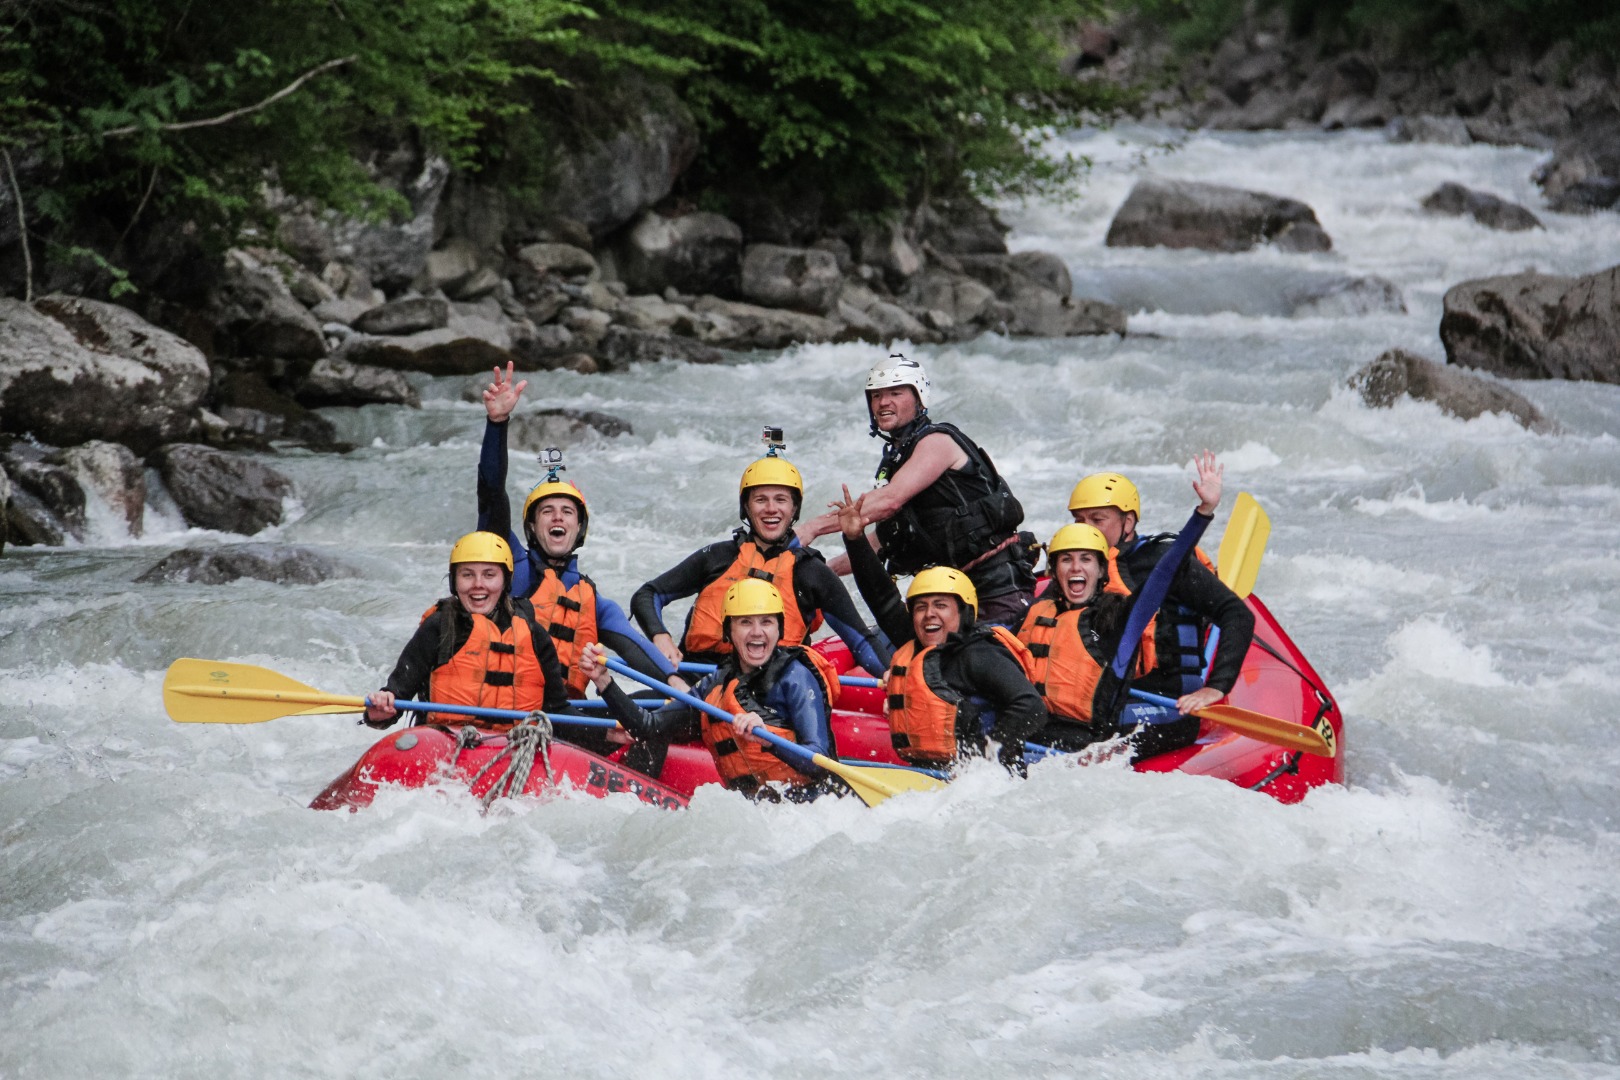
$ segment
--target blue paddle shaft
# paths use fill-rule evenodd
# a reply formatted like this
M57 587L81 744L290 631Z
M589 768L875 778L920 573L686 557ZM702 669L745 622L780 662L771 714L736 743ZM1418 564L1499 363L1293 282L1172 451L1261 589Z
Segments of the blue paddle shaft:
M605 664L610 670L652 688L668 694L676 700L722 721L729 722L734 718L730 713L696 696L676 689L640 672L613 658L605 658ZM808 766L816 768L813 752L761 727L753 730L751 734L786 752Z
M849 686L876 688L883 685L879 679L869 677L841 675L838 680L842 685ZM681 672L696 674L712 674L717 670L715 665L693 662L684 662L677 666Z
M399 710L422 712L443 712L479 718L521 721L531 714L520 710L511 710L442 703L407 700L395 700L394 707ZM616 721L603 717L593 717L546 713L553 721L578 726L613 728L618 726ZM366 701L368 708L371 703L369 696Z

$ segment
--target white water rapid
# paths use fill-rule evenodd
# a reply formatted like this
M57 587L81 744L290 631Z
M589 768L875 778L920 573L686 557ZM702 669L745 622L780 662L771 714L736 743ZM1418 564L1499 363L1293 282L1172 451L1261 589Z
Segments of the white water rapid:
M948 417L984 443L1013 482L1042 538L1063 521L1068 488L1083 472L1118 467L1140 482L1150 526L1175 528L1190 507L1189 458L1207 445L1227 462L1228 492L1252 491L1275 522L1257 589L1342 702L1350 783L1289 807L1220 781L1046 762L1020 783L985 765L937 796L763 807L708 789L684 813L657 812L626 796L502 804L485 817L467 795L392 791L363 813L314 813L305 804L376 737L347 717L313 716L238 727L171 724L159 699L164 668L183 655L260 663L333 693L377 687L424 607L441 593L447 545L470 526L481 413L458 378L424 381L425 407L329 411L354 454L276 458L299 487L298 516L265 538L321 548L359 573L315 586L132 584L169 549L233 539L190 531L157 505L142 540L112 535L67 550L8 549L0 569L0 1077L773 1077L1579 1078L1620 1076L1620 757L1611 695L1620 682L1620 386L1517 383L1562 429L1537 436L1498 416L1463 423L1412 401L1374 412L1342 385L1350 373L1392 345L1439 358L1440 295L1459 280L1523 268L1582 274L1620 261L1620 214L1567 218L1542 211L1528 150L1388 145L1375 135L1195 135L1166 150L1166 132L1124 129L1071 137L1097 164L1078 203L1010 208L1014 246L1059 251L1073 267L1077 290L1131 306L1132 337L921 347ZM723 366L647 365L621 377L538 376L525 406L569 404L623 415L636 433L572 450L570 473L592 500L586 568L614 598L734 524L737 474L756 455L761 424L783 424L817 508L844 482L866 484L876 460L859 397L871 346L806 347ZM1237 184L1308 201L1335 243L1324 256L1115 250L1101 246L1110 216L1143 172ZM1277 297L1298 274L1379 274L1401 287L1407 312L1288 317ZM1532 206L1548 228L1516 235L1419 212L1418 199L1452 179ZM513 495L537 479L532 461L513 455Z

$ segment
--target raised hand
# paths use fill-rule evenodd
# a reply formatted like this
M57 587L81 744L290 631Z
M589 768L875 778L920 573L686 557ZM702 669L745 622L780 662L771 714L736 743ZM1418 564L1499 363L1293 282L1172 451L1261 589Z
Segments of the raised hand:
M607 655L605 646L598 643L593 643L582 650L577 661L580 672L596 687L599 693L605 690L611 681L611 674L605 665Z
M1224 466L1217 463L1215 455L1207 449L1195 456L1194 463L1198 475L1192 486L1200 500L1198 512L1207 516L1212 515L1220 501L1223 488Z
M483 392L482 398L489 422L504 423L509 419L528 383L524 380L513 384L514 366L513 362L508 362L504 374L498 366L494 368L494 380Z
M846 483L842 488L843 500L835 500L829 504L837 513L839 529L846 538L855 539L861 537L866 524L861 507L865 497L865 493L853 498Z

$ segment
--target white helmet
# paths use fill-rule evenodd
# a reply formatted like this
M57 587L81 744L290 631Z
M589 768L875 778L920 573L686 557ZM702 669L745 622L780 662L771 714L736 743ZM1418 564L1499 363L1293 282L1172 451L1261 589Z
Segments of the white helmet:
M930 383L921 364L899 353L894 353L870 369L865 388L867 393L881 389L899 386L910 386L916 392L921 410L926 411L929 405L931 396Z

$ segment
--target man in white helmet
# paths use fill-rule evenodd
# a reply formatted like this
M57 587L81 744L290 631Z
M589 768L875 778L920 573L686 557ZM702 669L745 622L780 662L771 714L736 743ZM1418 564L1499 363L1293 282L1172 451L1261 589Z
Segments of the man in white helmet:
M876 524L874 543L890 574L913 574L927 566L949 566L966 572L977 593L980 620L1018 627L1033 597L1034 576L1018 531L1024 511L986 452L952 425L933 421L928 415L931 386L921 365L897 352L872 367L866 380L866 395L872 434L886 441L876 478L879 486L861 501L866 524ZM839 530L836 510L807 522L800 534L806 540ZM834 567L848 572L842 559Z

